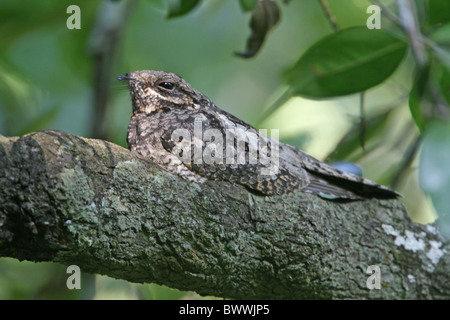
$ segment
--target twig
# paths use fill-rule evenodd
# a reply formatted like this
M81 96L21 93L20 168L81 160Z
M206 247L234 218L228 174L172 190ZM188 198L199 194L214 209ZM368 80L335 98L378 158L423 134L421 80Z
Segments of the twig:
M280 107L286 103L293 95L292 90L288 89L266 110L265 111L264 110L262 115L258 120L256 124L256 127L258 127L272 114Z
M365 92L361 92L360 95L360 122L359 126L360 136L360 145L363 150L364 152L365 150L365 136L366 126L365 107L364 109L365 103L364 105L365 99Z
M392 11L378 0L368 0L372 3L380 7L383 13L386 17L387 18L396 24L397 26L402 27L402 24L400 18L395 15Z
M265 112L264 110L262 117L258 120L257 125L258 126L265 120L278 108L289 100L293 96L292 91L288 89L288 90L281 95ZM328 0L319 0L319 2L324 12L324 13L332 28L335 32L339 30L339 27L337 23L336 19L331 10L327 1Z
M419 68L423 68L427 63L427 57L424 45L423 37L420 30L418 19L416 12L415 7L411 0L396 0L398 10L400 17L402 27L407 35L410 41L411 47L416 63Z
M335 32L339 30L339 27L337 23L336 19L331 10L327 1L328 0L319 0L319 2L324 12L326 17L330 24L332 28Z
M401 163L396 173L392 179L390 186L395 189L397 187L403 176L412 163L416 156L422 141L422 136L420 135L409 145L408 149L404 155Z

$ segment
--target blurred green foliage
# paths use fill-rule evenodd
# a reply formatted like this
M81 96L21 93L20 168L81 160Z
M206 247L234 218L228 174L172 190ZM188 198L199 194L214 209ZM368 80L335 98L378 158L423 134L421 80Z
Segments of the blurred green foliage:
M249 22L257 1L253 0L140 0L69 1L65 0L1 0L0 7L0 133L8 136L21 135L41 129L56 129L88 137L97 123L93 123L96 72L100 69L92 47L102 48L103 40L94 30L102 18L114 25L119 23L117 15L105 11L104 3L134 2L134 6L117 34L117 51L106 64L111 77L104 85L110 88L104 123L109 140L124 146L131 106L126 88L117 82L116 75L139 69L162 69L180 74L195 87L207 95L219 106L252 124L267 128L279 128L281 139L327 161L351 160L363 167L365 176L384 184L395 183L414 220L425 223L433 220L435 210L441 217L443 227L449 226L450 169L449 165L450 37L450 8L446 0L415 1L420 34L407 33L398 22L381 15L382 31L365 30L369 0L328 0L319 5L319 1L276 1L281 17L275 27L267 29L260 49L252 59L237 57L232 53L244 46L250 34ZM194 294L155 285L136 285L103 277L84 275L82 291L70 291L65 286L65 267L47 263L28 263L2 258L0 262L0 299L90 299L129 298L164 299L200 298ZM81 8L81 29L68 30L66 7L74 4ZM418 36L427 59L420 64L410 43ZM382 1L394 16L399 17L394 0ZM258 22L265 23L263 14ZM423 138L423 149L418 147Z
M354 27L326 36L308 49L294 66L289 74L289 85L294 94L315 98L319 98L341 96L361 92L379 84L388 78L397 68L405 55L407 43L381 30L370 30L366 27Z

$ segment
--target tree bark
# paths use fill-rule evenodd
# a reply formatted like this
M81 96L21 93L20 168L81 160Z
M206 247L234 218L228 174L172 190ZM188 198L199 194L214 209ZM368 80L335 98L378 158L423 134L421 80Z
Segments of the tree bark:
M293 192L287 195L266 197L253 194L241 186L222 182L192 183L166 172L154 164L141 160L124 148L102 140L87 139L57 131L45 130L18 137L0 137L0 256L35 261L51 261L68 265L76 264L85 272L102 274L134 282L152 282L205 295L242 299L448 299L450 295L450 247L433 227L416 224L410 220L400 200L374 200L346 202L328 201L307 193ZM376 283L376 273L368 272L368 266L379 267L381 289L368 289Z

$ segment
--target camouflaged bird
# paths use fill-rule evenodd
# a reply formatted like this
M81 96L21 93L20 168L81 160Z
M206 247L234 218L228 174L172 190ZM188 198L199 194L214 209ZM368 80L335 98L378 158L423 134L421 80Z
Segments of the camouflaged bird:
M121 80L128 80L133 109L127 135L128 146L131 151L158 164L166 170L187 179L201 183L211 180L222 180L242 185L254 193L267 196L285 194L298 190L315 194L327 199L359 200L369 198L389 199L399 197L398 193L364 178L338 170L289 145L276 141L259 132L249 124L222 110L203 94L192 87L178 75L162 71L143 70L128 73L117 78Z

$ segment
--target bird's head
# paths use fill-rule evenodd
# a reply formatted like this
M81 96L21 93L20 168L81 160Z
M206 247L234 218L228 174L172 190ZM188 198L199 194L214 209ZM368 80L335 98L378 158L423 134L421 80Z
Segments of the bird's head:
M165 112L173 109L188 108L196 109L200 108L201 100L208 99L195 89L194 89L182 78L175 74L162 71L144 70L127 73L118 77L118 80L124 80L128 81L130 93L133 105L133 113L144 113L149 114L155 112Z

